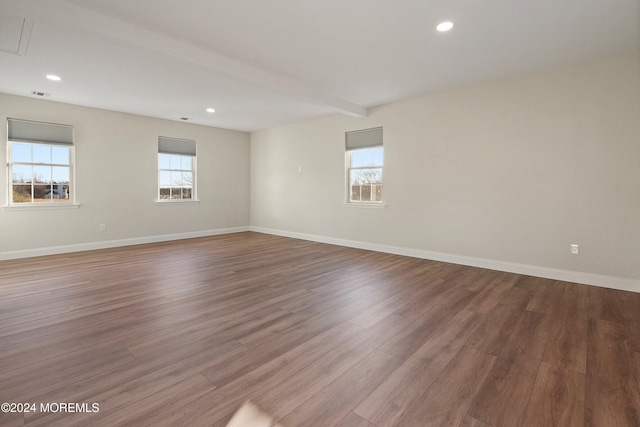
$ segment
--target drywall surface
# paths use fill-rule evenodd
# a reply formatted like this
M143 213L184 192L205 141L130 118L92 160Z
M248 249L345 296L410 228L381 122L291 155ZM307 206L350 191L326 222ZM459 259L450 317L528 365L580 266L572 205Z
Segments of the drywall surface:
M73 125L75 134L75 176L77 209L50 210L37 208L26 210L7 208L7 175L4 170L0 177L0 232L0 254L11 254L16 252L51 247L70 247L90 243L128 240L170 235L197 235L211 233L216 230L249 226L249 134L245 133L77 106L36 99L0 94L0 117L3 121L5 130L0 138L0 162L6 166L6 117ZM158 135L197 140L197 195L200 203L186 204L157 204L158 172L157 165ZM106 231L100 231L100 224L106 224Z
M527 76L433 94L373 108L365 119L337 115L251 133L251 228L332 238L558 269L639 280L640 268L640 53L632 53ZM345 132L382 126L384 134L383 210L345 206ZM580 244L580 255L570 255L570 244Z

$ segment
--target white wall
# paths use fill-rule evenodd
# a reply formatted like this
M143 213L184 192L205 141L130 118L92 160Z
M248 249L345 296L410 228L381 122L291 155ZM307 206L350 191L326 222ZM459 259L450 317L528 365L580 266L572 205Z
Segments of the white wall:
M635 53L509 80L433 94L377 107L364 119L334 116L252 133L251 138L251 224L254 229L282 234L378 244L461 256L463 260L476 258L565 271L632 279L633 284L640 278L640 54ZM344 207L344 132L383 125L385 154L384 193L385 209L364 209ZM570 243L580 244L580 256L570 255Z
M0 94L0 119L6 124L6 117L75 125L76 182L78 209L52 210L14 210L4 207L0 209L0 259L48 252L42 248L63 247L49 252L107 246L114 242L126 243L150 241L157 237L174 234L195 235L212 234L216 231L249 226L249 134L245 133L52 102L43 100ZM197 187L199 204L177 205L162 205L155 203L157 198L157 139L160 135L180 138L195 139L197 143ZM7 205L7 176L3 172L0 176L0 205ZM0 163L6 164L6 129L0 139ZM100 233L99 226L102 222L108 225L108 230Z

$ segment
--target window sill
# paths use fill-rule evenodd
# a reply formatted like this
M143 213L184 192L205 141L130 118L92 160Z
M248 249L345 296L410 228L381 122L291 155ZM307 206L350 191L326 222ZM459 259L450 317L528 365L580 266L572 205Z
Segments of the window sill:
M164 205L196 205L200 203L200 201L198 200L158 200L154 203L159 206Z
M3 210L12 211L26 211L49 210L54 210L75 209L79 208L81 204L75 203L55 203L51 204L47 203L37 203L33 204L29 204L19 205L10 205L2 206Z
M386 204L382 203L365 203L349 202L346 202L342 203L343 208L344 207L353 208L376 209L384 209L386 208Z

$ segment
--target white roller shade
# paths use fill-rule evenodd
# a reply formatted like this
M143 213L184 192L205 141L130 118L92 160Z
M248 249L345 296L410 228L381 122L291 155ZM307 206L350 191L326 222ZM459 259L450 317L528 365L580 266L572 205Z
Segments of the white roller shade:
M383 146L383 127L375 128L350 132L346 133L345 141L346 151L370 147Z
M73 145L73 126L68 125L55 124L8 118L8 140L15 142L41 143L52 144L56 144Z
M165 154L174 154L181 155L196 156L196 141L194 140L182 139L166 137L158 137L158 152Z

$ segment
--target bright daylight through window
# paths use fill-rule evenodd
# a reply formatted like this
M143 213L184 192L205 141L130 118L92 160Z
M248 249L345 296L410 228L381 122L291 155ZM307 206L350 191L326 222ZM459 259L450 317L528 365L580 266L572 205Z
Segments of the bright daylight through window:
M375 128L362 131L350 132L346 134L346 146L347 182L348 202L355 203L382 203L382 183L384 150L382 144L382 128Z
M158 163L159 184L158 191L158 199L161 201L178 200L195 200L195 174L196 152L196 141L161 137L159 138Z
M69 126L10 119L8 119L8 135L9 205L68 203L72 201L72 184L73 170L72 166L73 152L73 128Z
M12 192L11 204L45 202L68 202L70 194L70 147L41 144L10 143L10 169Z

